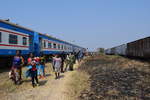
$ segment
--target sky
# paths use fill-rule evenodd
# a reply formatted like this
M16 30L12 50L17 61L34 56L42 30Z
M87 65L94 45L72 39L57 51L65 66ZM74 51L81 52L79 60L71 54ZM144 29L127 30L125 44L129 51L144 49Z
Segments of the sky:
M38 32L49 34L53 36L64 40L78 45L89 49L90 51L100 47L107 48L113 47L145 37L150 36L150 0L0 0L0 19L10 19L10 22L16 23L20 25L34 30Z

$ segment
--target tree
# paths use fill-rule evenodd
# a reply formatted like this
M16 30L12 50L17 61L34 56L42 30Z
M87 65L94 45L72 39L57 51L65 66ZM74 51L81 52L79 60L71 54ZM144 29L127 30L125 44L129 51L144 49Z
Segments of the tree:
M103 54L105 49L103 48L98 48L97 51L98 49L98 53Z

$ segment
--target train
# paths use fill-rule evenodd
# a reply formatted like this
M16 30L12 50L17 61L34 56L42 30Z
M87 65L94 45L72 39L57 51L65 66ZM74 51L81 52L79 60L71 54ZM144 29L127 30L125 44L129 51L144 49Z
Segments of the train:
M37 32L33 30L19 25L11 22L7 20L4 20L0 19L0 62L5 62L2 60L5 60L10 61L12 57L16 54L16 50L20 50L23 57L27 56L30 52L34 53L34 55L38 56L41 54L48 55L65 53L66 54L76 52L85 52L86 49L77 45L73 44L68 42L51 36L47 34L42 34L44 33Z
M150 37L145 37L147 38L144 38L137 40L124 44L122 44L122 45L111 48L109 48L105 50L105 54L112 55L119 55L129 57L133 57L140 58L149 59L150 57Z

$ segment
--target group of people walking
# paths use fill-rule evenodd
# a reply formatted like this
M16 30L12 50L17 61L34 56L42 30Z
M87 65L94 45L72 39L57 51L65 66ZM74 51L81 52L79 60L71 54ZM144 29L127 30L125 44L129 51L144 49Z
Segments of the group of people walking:
M77 53L73 53L67 54L63 53L58 55L59 54L56 54L50 57L51 58L52 68L55 73L55 79L58 79L60 77L60 73L63 73L69 70L72 71L73 71L74 68L73 67L76 62L76 61L80 62L84 55L83 53L79 52ZM38 86L39 86L39 80L37 79L45 78L45 66L46 60L43 54L40 55L42 56L36 57L35 57L33 53L30 53L28 58L27 59L26 63L27 67L27 71L25 72L25 76L31 78L32 85L33 87ZM14 56L13 61L12 67L10 72L9 73L9 78L13 80L15 84L21 84L22 78L22 68L25 63L25 61L23 57L21 55L21 51L17 50L19 51L16 51L16 56Z

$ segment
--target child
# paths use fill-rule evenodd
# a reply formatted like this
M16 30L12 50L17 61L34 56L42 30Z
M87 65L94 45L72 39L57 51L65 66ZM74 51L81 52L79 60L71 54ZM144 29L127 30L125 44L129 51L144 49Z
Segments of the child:
M35 85L39 86L37 74L36 62L34 61L32 61L31 64L32 68L30 69L32 81L32 85L34 88L35 84L35 80L37 84Z
M35 87L35 82L35 80L37 84L36 85L39 86L37 74L36 62L32 53L30 53L30 57L28 59L28 64L30 69L29 70L31 76L32 82L32 86Z
M42 78L41 67L40 62L40 58L39 57L35 57L34 59L36 62L37 73L40 79Z

